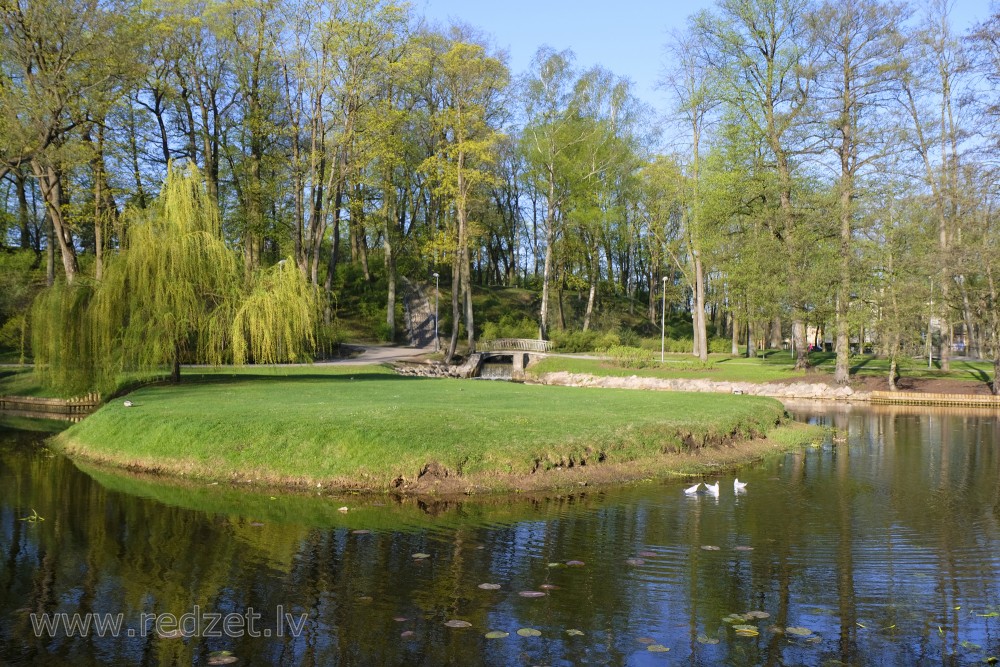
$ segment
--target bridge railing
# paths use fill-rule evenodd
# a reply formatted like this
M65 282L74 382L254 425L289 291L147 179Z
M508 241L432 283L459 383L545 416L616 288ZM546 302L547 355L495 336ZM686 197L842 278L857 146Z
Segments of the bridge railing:
M536 339L504 338L480 341L477 343L477 349L485 352L508 351L516 351L537 352L542 353L551 351L553 345L551 341Z

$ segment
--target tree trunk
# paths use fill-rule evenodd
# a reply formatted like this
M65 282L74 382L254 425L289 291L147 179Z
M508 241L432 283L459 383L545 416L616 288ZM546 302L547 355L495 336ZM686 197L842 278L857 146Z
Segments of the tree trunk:
M61 177L58 171L50 165L42 165L36 160L32 160L32 169L37 179L44 198L52 227L53 234L58 242L67 283L72 284L79 269L71 232L66 225L62 215L63 205L63 195ZM50 235L49 244L53 241Z
M769 344L769 349L782 349L783 343L781 320L780 316L775 315L771 321Z
M731 341L731 354L735 356L739 356L739 331L738 322L734 311L729 314L730 321Z
M554 185L551 185L549 193L549 200L546 218L546 225L545 240L546 246L543 270L542 294L540 307L539 336L542 340L548 340L548 306L550 295L550 287L553 257L553 248L555 237L555 205L551 198L554 196Z
M457 350L459 332L459 328L461 321L460 302L461 282L461 264L460 253L455 252L452 264L452 288L451 292L452 304L452 326L448 350L445 361L449 364L453 363Z
M694 352L702 362L706 362L708 357L707 330L706 323L705 284L704 271L700 253L696 251L693 253L695 274L695 307L696 315L694 319L695 331L694 329L695 348Z

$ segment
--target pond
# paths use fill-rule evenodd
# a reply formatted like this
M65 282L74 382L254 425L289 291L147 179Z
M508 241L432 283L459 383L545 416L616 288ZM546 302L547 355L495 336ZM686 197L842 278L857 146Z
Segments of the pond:
M527 497L471 498L456 502L314 494L272 495L204 484L172 485L79 466L44 447L42 435L12 430L0 431L0 664L31 665L149 664L326 665L673 665L979 664L1000 653L1000 419L992 412L792 406L793 414L840 429L822 444L719 475L721 494L684 495L685 480ZM733 475L749 483L744 493L734 493Z

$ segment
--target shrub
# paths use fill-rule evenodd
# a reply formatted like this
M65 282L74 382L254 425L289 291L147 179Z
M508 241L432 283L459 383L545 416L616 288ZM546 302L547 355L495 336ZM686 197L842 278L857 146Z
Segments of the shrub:
M633 368L637 369L646 368L654 365L654 359L652 353L648 350L640 348L621 345L613 345L606 350L613 364L625 368Z

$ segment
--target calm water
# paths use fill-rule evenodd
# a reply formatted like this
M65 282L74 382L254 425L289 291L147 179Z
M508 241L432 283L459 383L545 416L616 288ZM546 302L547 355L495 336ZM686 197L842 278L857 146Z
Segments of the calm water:
M0 665L214 664L229 651L244 665L577 665L674 665L979 664L1000 652L1000 421L994 413L858 411L823 413L804 406L795 413L849 430L849 437L737 471L750 486L736 497L730 472L721 476L721 496L685 497L680 481L558 496L437 503L301 495L275 498L217 486L174 487L86 470L44 448L38 435L9 430L0 432ZM208 613L237 614L244 637L162 637L140 625L140 614L193 614L197 605L203 636ZM124 614L119 636L68 637L65 629L36 639L31 613ZM247 607L261 615L248 637ZM446 628L447 620L466 620L472 627ZM509 632L506 638L486 639L491 630ZM524 627L539 631L540 636L518 636ZM34 510L44 521L21 521ZM521 597L520 591L544 592L543 597ZM289 628L304 615L301 634ZM481 583L500 584L500 590L479 589ZM755 611L758 617L723 618ZM750 626L743 637L732 626Z

